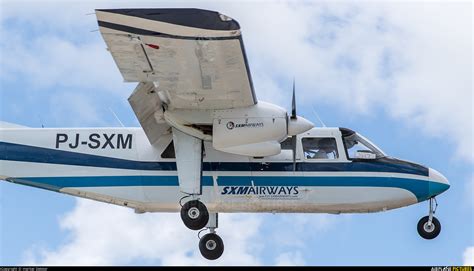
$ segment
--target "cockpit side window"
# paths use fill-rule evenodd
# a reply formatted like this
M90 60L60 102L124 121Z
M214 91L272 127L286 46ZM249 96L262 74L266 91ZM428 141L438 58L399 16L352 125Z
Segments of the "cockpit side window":
M344 145L347 151L348 159L359 159L365 156L369 155L373 155L374 158L379 158L385 156L384 153L364 138L356 133L350 135L343 138Z
M304 155L306 159L338 159L339 155L337 150L337 146L335 138L312 138L306 137L308 138L302 138L302 142Z

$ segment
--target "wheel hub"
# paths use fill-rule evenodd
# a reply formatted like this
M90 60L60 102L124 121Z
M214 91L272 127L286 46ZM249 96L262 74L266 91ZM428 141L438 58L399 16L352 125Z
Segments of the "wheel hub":
M215 241L213 240L208 240L205 245L207 246L205 247L209 250L213 250L215 249L217 245Z
M429 225L429 222L426 222L423 227L424 231L430 233L434 231L435 230L435 226L434 223L431 223L431 225Z
M199 217L200 213L199 209L195 207L193 207L188 210L188 216L192 219L197 219Z

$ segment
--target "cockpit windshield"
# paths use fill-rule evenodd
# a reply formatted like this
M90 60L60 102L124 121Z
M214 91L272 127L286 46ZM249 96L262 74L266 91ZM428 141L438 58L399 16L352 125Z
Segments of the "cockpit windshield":
M380 158L386 156L381 149L377 147L367 139L357 133L353 133L349 135L343 136L344 143L349 159L373 159Z

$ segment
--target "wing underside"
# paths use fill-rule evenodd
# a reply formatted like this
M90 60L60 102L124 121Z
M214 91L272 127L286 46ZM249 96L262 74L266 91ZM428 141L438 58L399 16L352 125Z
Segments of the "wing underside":
M238 23L234 20L216 12L196 9L117 9L115 10L96 10L100 31L125 81L130 82L153 82L162 102L166 102L168 107L180 109L224 109L242 107L253 105L257 102L255 95Z

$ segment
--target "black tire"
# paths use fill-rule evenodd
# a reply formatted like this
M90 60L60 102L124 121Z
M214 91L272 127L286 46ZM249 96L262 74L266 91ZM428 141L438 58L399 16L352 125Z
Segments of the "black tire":
M197 200L187 201L182 207L181 210L181 216L182 220L186 227L193 230L199 230L205 227L208 222L209 218L209 214L207 209L205 205L201 202ZM190 216L194 211L195 216Z
M203 257L209 260L215 260L219 258L223 253L224 249L224 244L222 240L217 234L213 233L210 233L205 235L200 239L199 244L199 249Z
M441 230L441 225L437 218L433 217L432 222L432 228L429 228L428 225L429 216L424 216L426 217L421 218L419 222L418 221L417 229L419 234L422 238L430 240L436 238L439 234Z

